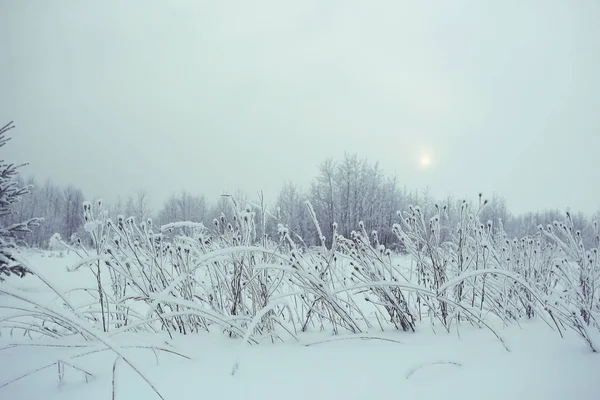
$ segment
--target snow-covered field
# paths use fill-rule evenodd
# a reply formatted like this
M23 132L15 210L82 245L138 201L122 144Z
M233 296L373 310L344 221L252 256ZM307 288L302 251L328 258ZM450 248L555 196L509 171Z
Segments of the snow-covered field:
M375 398L396 399L561 399L600 400L600 357L589 349L581 339L567 329L563 338L536 319L504 327L497 323L495 327L511 351L507 352L490 331L461 324L459 334L454 330L449 334L437 326L435 334L423 323L414 334L390 329L384 332L377 328L363 334L333 336L330 331L301 333L298 341L274 342L267 340L257 345L243 345L241 339L232 339L218 331L170 337L165 333L132 333L113 337L126 357L147 376L166 399L370 399ZM115 354L105 350L98 344L58 340L32 340L20 334L0 336L0 385L9 384L0 388L0 399L84 399L88 400L109 399L114 394L116 399L145 399L158 398L148 385L121 360L115 362ZM61 291L89 285L90 271L65 272L76 260L72 255L57 257L57 252L36 252L27 255L30 263L38 268ZM47 290L34 276L22 279L12 278L7 282L31 293ZM168 352L139 348L151 345L186 355L189 360ZM92 375L86 380L85 374L69 365L85 370ZM2 310L2 317L15 312ZM70 347L58 347L64 343Z

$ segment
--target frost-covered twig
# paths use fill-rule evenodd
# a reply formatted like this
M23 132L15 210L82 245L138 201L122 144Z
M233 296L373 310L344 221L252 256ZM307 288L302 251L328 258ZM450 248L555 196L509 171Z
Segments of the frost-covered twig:
M462 364L456 362L450 361L439 361L430 363L418 366L408 371L405 377L407 379L408 379L416 372L424 368L432 366L441 365L452 365L460 367L462 367Z

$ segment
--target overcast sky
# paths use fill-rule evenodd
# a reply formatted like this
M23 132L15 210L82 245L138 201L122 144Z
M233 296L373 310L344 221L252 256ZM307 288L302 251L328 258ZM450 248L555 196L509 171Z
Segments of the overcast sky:
M273 198L287 179L307 188L321 161L350 151L380 162L383 168L411 188L429 187L435 195L477 196L477 192L504 194L512 211L568 207L589 212L600 209L600 2L596 0L410 1L306 0L202 1L0 1L0 122L16 121L6 159L32 162L24 173L80 186L87 195L112 199L146 187L156 207L170 194L184 189L211 197L240 188L253 196L260 189ZM425 152L432 161L426 169L418 164Z

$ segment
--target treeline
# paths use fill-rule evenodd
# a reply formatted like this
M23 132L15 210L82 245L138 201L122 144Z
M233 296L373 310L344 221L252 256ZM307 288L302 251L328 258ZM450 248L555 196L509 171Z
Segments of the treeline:
M291 183L284 186L277 201L276 208L280 217L291 230L308 239L308 244L317 244L319 240L311 217L303 203L308 200L313 208L326 242L330 241L335 221L338 233L348 237L354 229L358 232L360 220L369 234L376 230L380 242L389 247L397 241L391 231L394 223L400 222L396 211L407 209L411 205L418 205L428 217L438 214L450 220L449 226L457 226L462 210L466 209L477 214L481 222L485 224L491 223L497 229L502 228L510 237L522 237L536 233L540 225L546 226L565 217L565 211L555 210L531 212L518 215L510 213L505 199L496 193L488 198L476 192L471 200L460 199L450 196L443 198L435 198L428 190L420 191L411 191L401 184L399 178L387 176L376 163L372 163L355 155L346 154L340 161L328 160L322 163L308 191L303 192ZM591 216L579 212L571 214L575 228L580 231L586 245L594 244L593 221L600 221L600 210Z
M391 231L393 224L398 222L397 211L406 209L412 204L419 205L426 215L440 214L450 220L451 227L458 223L461 211L467 208L472 212L477 212L482 223L492 223L497 229L501 226L509 236L518 237L534 234L540 225L544 226L564 217L564 211L556 210L515 215L510 212L504 198L496 194L488 198L476 193L471 201L451 197L435 198L427 191L416 191L405 188L398 177L386 175L379 165L347 153L341 160L327 160L319 166L318 173L306 191L288 182L281 190L274 205L265 205L262 199L250 200L243 193L237 192L232 196L240 210L249 208L255 212L265 234L272 238L277 238L279 224L284 225L295 238L300 238L308 246L320 244L322 239L330 243L335 223L338 234L349 236L353 230L359 230L359 220L369 234L376 230L379 242L389 247L397 241ZM44 217L42 225L21 238L28 246L46 248L51 235L58 232L66 241L83 235L82 202L87 199L79 188L72 186L62 187L48 180L42 184L31 178L19 183L32 186L32 191L13 207L14 214L3 217L3 223L10 224L24 219ZM144 191L139 191L124 199L105 206L113 219L119 215L132 216L139 222L152 218L157 225L177 221L203 222L210 229L213 220L224 214L230 218L233 210L231 198L223 196L211 204L203 195L184 192L169 197L160 210L152 210L149 204L149 195ZM591 217L577 212L571 215L576 228L580 230L586 244L592 244L593 238L592 221L600 219L600 211Z
M50 237L55 233L60 233L62 237L69 238L81 231L83 227L82 206L85 197L81 189L73 186L62 187L48 180L40 185L33 177L24 181L20 176L16 179L18 187L31 186L31 193L21 197L19 201L11 206L13 212L3 216L1 221L3 226L9 226L23 220L39 217L44 218L39 226L28 233L20 235L18 237L31 247L47 248Z

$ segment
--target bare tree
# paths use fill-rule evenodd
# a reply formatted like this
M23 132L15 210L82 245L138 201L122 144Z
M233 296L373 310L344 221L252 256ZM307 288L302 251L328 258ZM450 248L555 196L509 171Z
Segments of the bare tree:
M150 215L150 208L149 204L147 191L142 189L136 192L135 207L134 215L137 221L141 223L145 222L149 219Z
M178 196L172 195L164 204L158 215L158 221L162 224L177 221L206 222L208 215L208 209L204 196L198 196L192 195L185 191L184 191Z
M319 166L319 174L312 183L311 189L310 200L320 223L322 232L325 236L327 242L331 241L331 235L333 231L333 225L339 215L339 211L336 208L335 188L334 186L336 165L332 159L328 159ZM316 238L315 242L319 242L321 238Z
M69 186L63 190L63 214L64 218L62 231L65 238L72 238L80 229L83 225L82 210L82 206L84 201L84 197L83 193L80 189L73 186Z
M297 186L288 181L283 187L277 199L274 214L288 229L294 235L299 235L304 241L314 229L310 226L310 222L307 217L307 212L304 204L306 196L300 192Z

